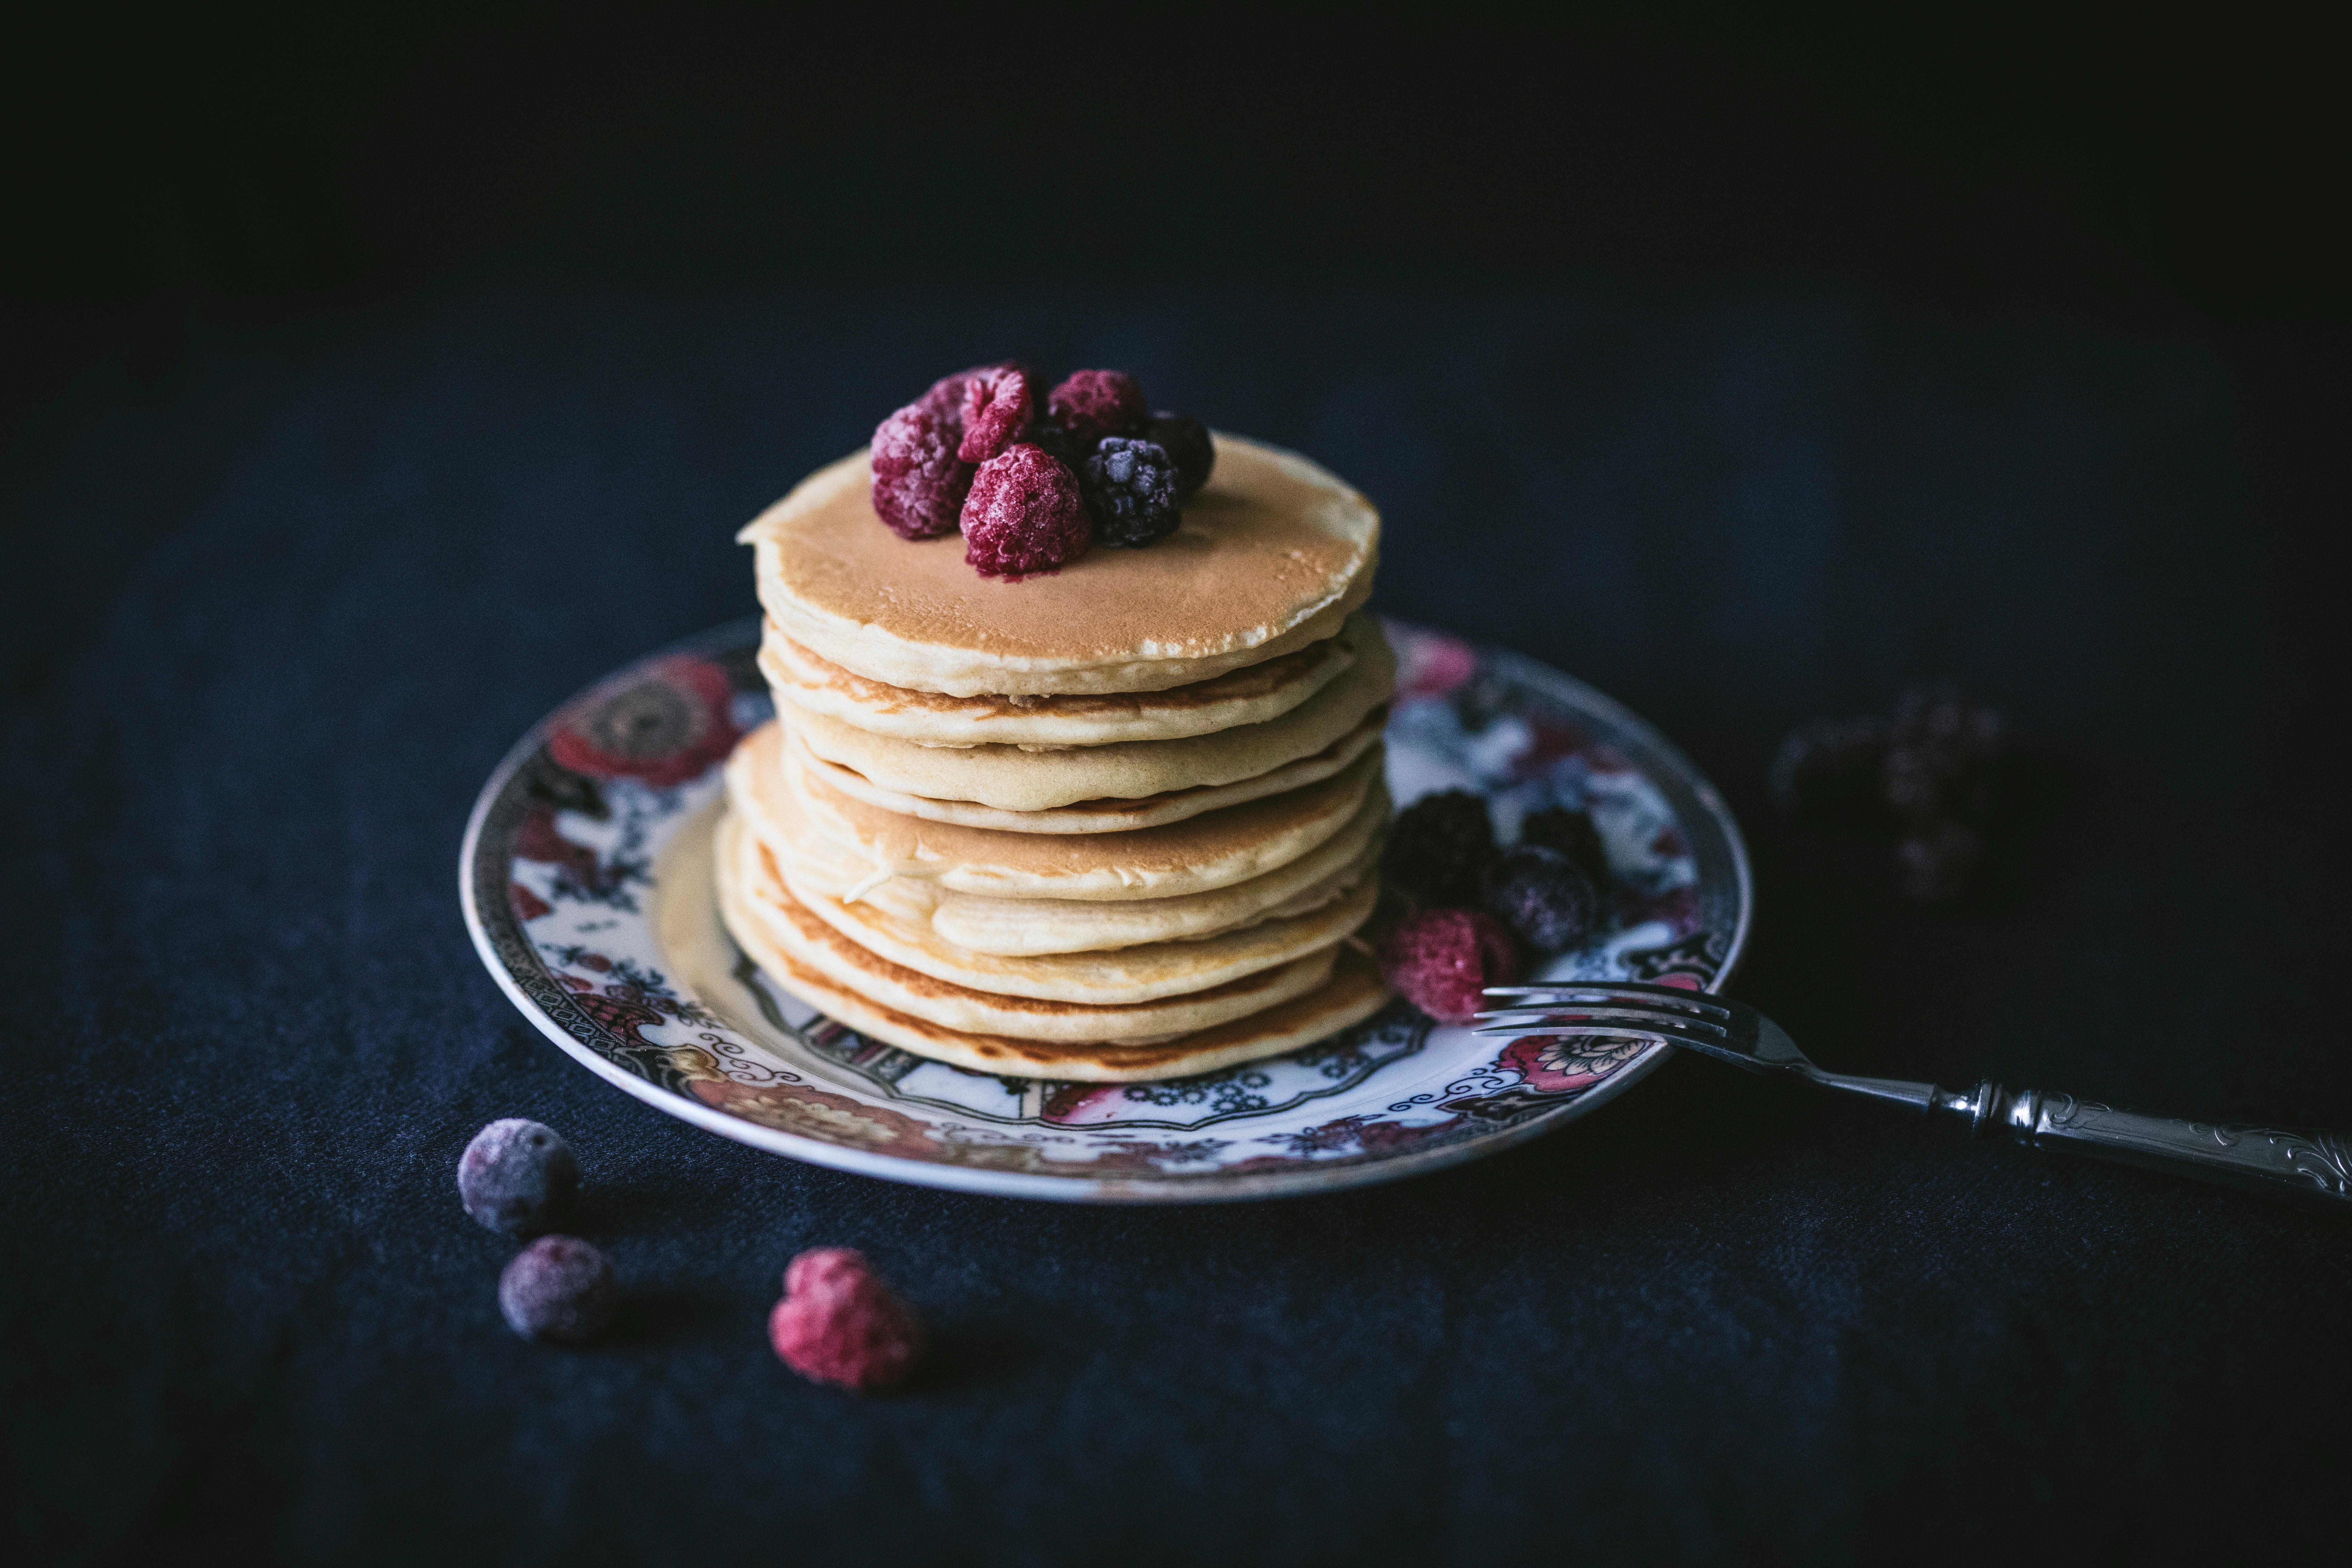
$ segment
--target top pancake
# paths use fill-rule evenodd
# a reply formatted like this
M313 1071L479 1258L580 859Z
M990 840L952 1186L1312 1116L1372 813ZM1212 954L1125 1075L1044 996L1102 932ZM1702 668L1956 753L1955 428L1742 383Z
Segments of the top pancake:
M953 696L1088 694L1168 690L1294 652L1330 637L1370 593L1378 548L1379 514L1362 496L1301 456L1220 434L1212 481L1186 505L1179 530L1145 549L1097 548L1057 571L1013 582L982 577L966 563L960 536L909 542L892 533L872 511L867 457L862 451L816 472L739 533L753 548L761 602L786 637L845 670L892 686Z

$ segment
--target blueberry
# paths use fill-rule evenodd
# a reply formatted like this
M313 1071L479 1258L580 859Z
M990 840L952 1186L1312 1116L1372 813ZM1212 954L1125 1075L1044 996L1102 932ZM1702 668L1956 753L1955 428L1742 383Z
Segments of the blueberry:
M1213 468L1215 456L1210 433L1202 422L1181 414L1159 410L1152 415L1144 431L1145 437L1163 449L1174 464L1178 479L1176 499L1180 504L1197 493L1206 483Z
M521 1119L505 1119L488 1124L468 1143L457 1168L457 1185L467 1212L485 1227L518 1237L534 1236L553 1227L576 1194L580 1174L575 1155L562 1136L541 1123Z
M1609 865L1597 830L1588 813L1555 805L1529 814L1522 822L1520 838L1523 845L1554 850L1562 854L1597 885L1605 885L1609 879Z
M1494 830L1485 799L1463 790L1450 790L1423 797L1406 808L1394 822L1384 858L1384 869L1391 882L1428 907L1474 907L1481 903L1485 876L1496 855Z
M608 1328L617 1305L618 1290L609 1263L599 1249L585 1241L567 1236L551 1235L541 1237L512 1258L500 1277L499 1290L499 1308L508 1325L522 1337L578 1344L593 1339Z
M1523 846L1502 857L1488 873L1486 905L1533 949L1549 952L1580 947L1600 931L1603 903L1591 879L1563 853L1541 847Z

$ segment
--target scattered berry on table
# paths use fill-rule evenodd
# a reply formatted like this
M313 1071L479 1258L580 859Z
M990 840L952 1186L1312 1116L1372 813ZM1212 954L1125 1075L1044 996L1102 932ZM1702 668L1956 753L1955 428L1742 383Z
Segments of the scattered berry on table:
M838 1247L806 1250L793 1258L784 1274L785 1297L773 1308L769 1324L771 1342L778 1357L803 1377L864 1393L904 1383L917 1368L926 1344L925 1328L912 1310L877 1276L860 1252Z
M1433 909L1410 917L1389 937L1381 954L1383 980L1409 1002L1440 1022L1465 1023L1485 1007L1484 987L1508 984L1517 976L1517 955L1508 931L1490 914L1470 909Z
M1597 885L1605 885L1610 876L1606 856L1596 827L1588 813L1554 805L1528 815L1522 821L1520 837L1522 845L1554 850L1563 855Z
M978 468L964 501L961 519L968 562L983 575L1013 577L1052 570L1085 553L1092 531L1079 481L1068 468L1034 444L1019 443Z
M1896 858L1904 891L1914 899L1930 902L1948 902L1965 895L1983 858L1982 842L1974 832L1958 823L1947 820L1927 825L1909 833L1897 844Z
M1601 931L1604 904L1591 878L1564 853L1542 847L1525 845L1502 856L1488 874L1486 907L1537 952L1552 952L1580 947Z
M1147 405L1138 382L1123 372L1102 370L1080 370L1054 387L1046 399L1051 418L1082 440L1091 442L1103 437L1134 435L1147 420Z
M1482 901L1485 877L1496 854L1492 823L1485 799L1467 791L1451 790L1423 797L1402 812L1393 825L1384 857L1384 871L1392 883L1427 906L1474 906Z
M1150 441L1109 436L1100 440L1082 470L1082 490L1102 543L1117 547L1145 546L1174 531L1181 521L1178 472L1165 450Z
M1784 810L1828 815L1864 815L1874 808L1880 797L1883 768L1888 752L1889 727L1880 719L1817 719L1798 726L1783 739L1769 767L1767 784L1773 802Z
M1014 363L977 372L967 381L961 408L961 437L956 455L961 461L976 464L993 458L1019 439L1033 420L1034 402L1030 379L1025 369Z
M618 1291L610 1266L600 1249L584 1241L569 1236L551 1235L541 1237L513 1258L502 1273L499 1288L499 1308L509 1326L522 1336L564 1343L583 1343L594 1338L609 1327L617 1306Z
M1197 493L1209 479L1216 458L1208 428L1200 421L1178 413L1157 411L1152 414L1144 431L1146 438L1163 448L1175 466L1177 476L1176 500L1180 504Z
M1990 816L1998 789L2006 728L2000 713L1974 701L1951 684L1914 686L1898 700L1882 771L1885 800L1899 819L1917 825L1949 818L1979 822Z
M519 1237L531 1237L554 1227L575 1196L580 1172L574 1152L562 1136L541 1123L523 1119L504 1119L487 1125L470 1142L457 1164L457 1185L467 1213L485 1227Z
M883 521L904 539L919 540L954 532L974 475L973 466L956 458L961 434L956 422L919 402L894 412L877 427L869 450L873 508Z

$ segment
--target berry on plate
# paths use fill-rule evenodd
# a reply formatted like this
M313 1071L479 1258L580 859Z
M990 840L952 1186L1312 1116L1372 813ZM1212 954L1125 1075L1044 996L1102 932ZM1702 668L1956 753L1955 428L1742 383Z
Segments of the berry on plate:
M1603 912L1602 899L1589 876L1566 855L1555 849L1525 844L1503 856L1492 868L1487 879L1486 907L1532 948L1543 953L1580 947L1600 933Z
M1475 906L1483 900L1485 876L1496 855L1495 835L1486 801L1478 795L1457 788L1425 796L1406 808L1395 820L1384 856L1384 869L1391 882L1427 906Z
M1518 973L1517 955L1509 932L1495 917L1476 910L1434 909L1409 917L1389 938L1381 953L1383 980L1409 1002L1440 1022L1466 1023L1484 1006L1483 990L1486 986L1509 984Z

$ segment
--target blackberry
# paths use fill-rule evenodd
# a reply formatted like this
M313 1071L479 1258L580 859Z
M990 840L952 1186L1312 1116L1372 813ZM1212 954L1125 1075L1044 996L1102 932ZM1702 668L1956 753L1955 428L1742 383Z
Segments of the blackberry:
M1467 791L1451 790L1421 798L1400 814L1393 825L1383 861L1387 878L1400 889L1427 906L1474 906L1481 901L1485 874L1496 857L1495 837L1486 800Z
M1904 891L1912 898L1927 902L1951 902L1967 893L1983 859L1983 844L1975 833L1961 824L1947 820L1926 825L1906 835L1897 845L1896 858Z
M513 1258L502 1273L499 1287L499 1310L509 1327L523 1337L578 1344L593 1339L609 1326L617 1305L618 1292L610 1266L601 1251L589 1243L572 1237L550 1235L540 1237Z
M541 1123L523 1119L504 1119L487 1125L470 1142L458 1163L457 1181L466 1212L485 1227L519 1237L531 1237L554 1227L575 1196L580 1175L575 1154L562 1136Z
M1486 907L1531 948L1543 953L1581 947L1600 931L1603 901L1588 875L1561 852L1542 847L1524 846L1503 856L1491 869L1486 879Z
M1040 418L1034 422L1024 438L1039 447L1076 473L1082 472L1086 460L1094 453L1095 442L1082 439L1062 426L1048 418Z
M978 468L961 514L968 563L983 575L1013 578L1054 569L1085 553L1092 531L1079 483L1068 468L1032 443L1020 443Z
M1082 490L1101 542L1116 547L1141 547L1173 531L1181 521L1178 471L1163 448L1150 441L1108 436L1100 440L1082 469Z
M1145 422L1147 408L1140 387L1132 377L1120 371L1084 370L1074 373L1052 389L1046 403L1052 418L1081 439L1092 442L1107 436L1129 436L1136 433Z
M974 475L973 466L956 458L961 434L956 423L919 402L895 411L877 427L869 452L874 510L893 531L910 541L954 532Z
M1177 475L1177 500L1180 505L1202 489L1213 472L1215 458L1213 441L1204 424L1187 416L1167 411L1154 411L1143 432L1147 439L1160 447L1173 462Z
M1773 802L1785 811L1850 816L1867 814L1880 802L1883 770L1888 753L1889 727L1883 720L1866 719L1815 719L1795 728L1781 742L1768 773L1768 787Z
M961 435L956 456L961 461L977 464L992 459L1018 440L1032 421L1034 405L1027 371L1015 363L975 373L966 384L960 411Z
M1484 911L1460 909L1427 910L1403 921L1383 946L1380 961L1384 982L1421 1010L1442 1022L1466 1023L1484 1007L1483 989L1489 985L1508 984L1517 976L1517 954L1507 928Z
M1880 773L1885 799L1900 821L1929 826L1944 819L1980 823L1990 816L1998 792L2006 727L2000 712L1980 705L1949 684L1914 686L1899 699Z
M1611 875L1601 838L1589 814L1556 805L1528 815L1522 822L1520 838L1522 845L1554 850L1562 855L1597 886L1606 886Z

